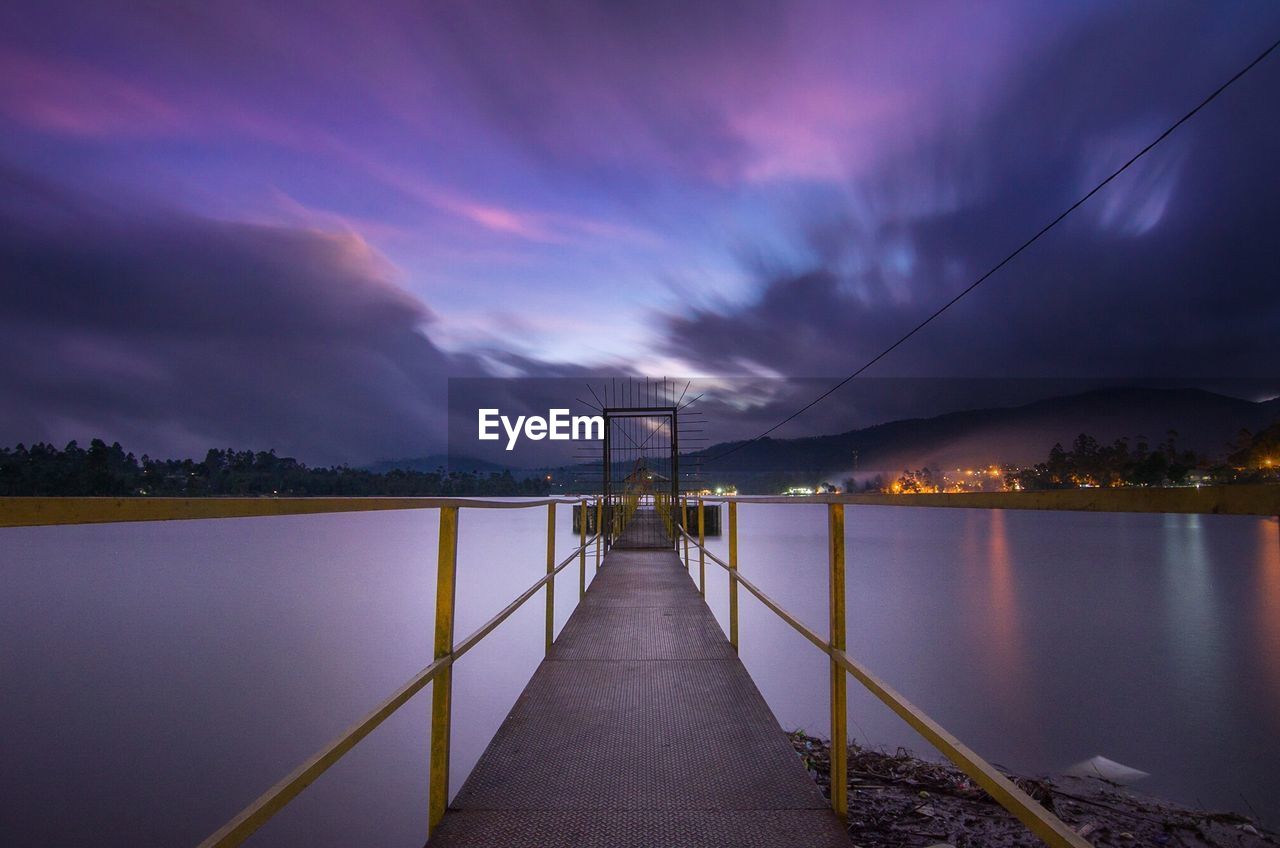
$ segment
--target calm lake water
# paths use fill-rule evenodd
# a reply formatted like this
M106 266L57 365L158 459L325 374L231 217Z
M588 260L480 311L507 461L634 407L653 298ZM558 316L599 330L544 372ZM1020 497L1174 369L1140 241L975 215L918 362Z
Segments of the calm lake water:
M437 514L428 510L347 515L0 530L0 845L187 845L196 843L426 664L430 656ZM1051 773L1098 753L1151 773L1140 790L1217 807L1256 811L1280 824L1280 532L1275 521L1235 517L1108 515L857 507L847 510L849 651L987 758L1021 771ZM253 845L420 845L425 831L429 695L425 690L264 828ZM537 597L459 663L455 672L454 788L465 777L541 658L543 604ZM741 570L814 628L826 628L825 511L821 506L742 505L740 511ZM459 560L458 635L470 632L541 575L545 511L463 511ZM826 735L826 667L822 655L743 591L742 656L782 724ZM931 752L927 745L850 680L850 731L860 742ZM724 624L727 605L725 574L708 562L708 600ZM557 628L577 602L576 566L558 580ZM572 550L569 509L560 508L559 549Z

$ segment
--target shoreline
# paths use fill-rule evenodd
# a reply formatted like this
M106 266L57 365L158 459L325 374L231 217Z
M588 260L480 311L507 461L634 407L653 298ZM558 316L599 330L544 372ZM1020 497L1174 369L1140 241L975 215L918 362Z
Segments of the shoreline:
M967 848L1043 848L1043 843L952 764L921 759L902 747L891 753L849 744L849 836L858 848L932 848L939 845ZM1067 776L1032 778L1000 770L1089 842L1098 846L1169 846L1173 848L1257 848L1280 845L1280 834L1263 826L1258 820L1235 812L1202 810L1162 799L1144 796L1102 779ZM830 799L829 742L796 731L788 733L791 743L826 798Z

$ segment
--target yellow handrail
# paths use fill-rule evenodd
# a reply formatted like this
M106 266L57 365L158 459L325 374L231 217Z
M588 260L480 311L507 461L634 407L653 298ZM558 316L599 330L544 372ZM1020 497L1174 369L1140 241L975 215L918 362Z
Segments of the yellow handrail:
M701 554L727 571L732 584L739 583L794 629L830 657L832 669L831 684L831 801L833 810L842 818L847 815L847 743L844 680L846 671L903 719L1052 848L1090 848L1089 843L922 711L847 655L844 644L844 504L828 502L829 559L830 563L830 638L826 639L800 621L737 571L736 560L732 566L705 548L704 542L694 541ZM731 520L729 527L730 550L736 555L736 520ZM731 607L731 633L737 633L736 604ZM680 531L686 541L693 541L691 535L681 526ZM731 507L744 499L729 499ZM782 502L795 502L799 499L787 499Z
M123 498L99 497L0 497L0 527L38 526L148 521L257 517L452 507L495 509L521 509L556 503L575 503L575 498L544 498L524 501L475 499L458 497L231 497L157 498L139 496Z
M397 690L389 697L276 784L252 802L233 818L199 844L201 848L216 846L236 846L242 843L353 747L454 661L456 657L450 656L434 661Z
M607 511L603 498L596 498L596 533L587 539L585 502L572 498L546 498L523 501L460 498L373 497L335 498L0 498L0 528L119 522L251 517L440 508L434 661L201 843L201 848L239 845L422 688L433 681L429 830L434 830L447 808L452 665L542 588L547 588L546 635L549 652L553 633L554 577L576 557L580 563L580 599L585 587L585 550L594 543L598 569L603 549L626 527L640 503L636 495L615 498ZM689 498L680 498L679 531L684 541L684 562L689 569L689 543L699 548L699 587L705 594L705 562L708 558L730 573L730 642L738 648L737 584L741 584L762 603L830 657L832 664L832 787L840 785L848 749L834 741L844 737L844 672L851 674L1052 847L1086 848L1087 843L946 730L845 653L843 595L844 566L843 515L845 504L979 508L1264 515L1280 515L1280 486L1222 486L1174 489L1062 490L1039 492L896 495L863 494L796 497L697 497L698 539L687 532ZM737 567L737 504L826 504L829 512L830 637L823 639L740 574ZM481 627L455 645L453 635L458 515L461 508L515 509L548 506L547 573ZM555 505L581 502L580 545L564 559L554 563ZM729 563L705 548L705 504L722 502L729 504ZM844 794L833 791L833 806L843 815Z
M56 524L257 516L411 508L440 508L441 514L438 544L434 660L369 712L200 843L200 848L225 848L241 844L419 691L433 681L428 827L430 832L440 823L448 803L452 687L451 666L545 586L547 591L546 632L550 650L554 608L554 577L576 558L584 563L587 548L604 544L599 523L591 538L580 532L580 545L561 561L554 561L555 505L579 502L575 499L550 498L525 501L491 501L456 498L252 499L166 499L162 502L137 499L150 505L147 510L129 509L129 499L0 499L0 526L34 526ZM547 506L547 573L483 625L455 645L453 638L459 510L463 508L526 508ZM34 509L10 510L8 501L46 501ZM47 504L49 500L75 501L64 506ZM580 518L585 529L585 508Z

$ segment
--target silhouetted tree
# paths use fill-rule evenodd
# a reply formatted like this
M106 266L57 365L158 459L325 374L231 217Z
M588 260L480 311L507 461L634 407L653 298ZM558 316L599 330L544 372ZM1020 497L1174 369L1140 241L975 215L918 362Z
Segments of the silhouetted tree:
M74 440L61 450L45 443L0 449L0 496L275 496L422 496L433 495L478 496L546 495L551 485L541 476L518 479L508 471L484 474L436 471L426 472L399 470L377 473L345 466L311 468L293 458L278 456L275 451L239 451L232 449L210 449L200 463L189 459L158 460L144 455L141 462L117 443L110 445L96 438L85 451Z

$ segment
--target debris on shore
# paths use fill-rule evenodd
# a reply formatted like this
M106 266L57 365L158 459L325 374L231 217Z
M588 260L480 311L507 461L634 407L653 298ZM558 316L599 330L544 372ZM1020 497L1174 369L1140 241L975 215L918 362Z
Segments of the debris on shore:
M849 817L848 828L852 841L858 848L1024 848L1042 848L1044 844L970 779L952 765L920 759L901 747L894 753L859 746L850 744L848 766ZM1168 846L1172 848L1257 848L1280 845L1280 835L1263 827L1257 820L1232 812L1208 812L1141 795L1097 777L1068 776L1034 779L1006 773L1015 783L1093 845L1132 848L1140 846ZM825 795L830 798L829 743L798 731L790 734L791 742Z

